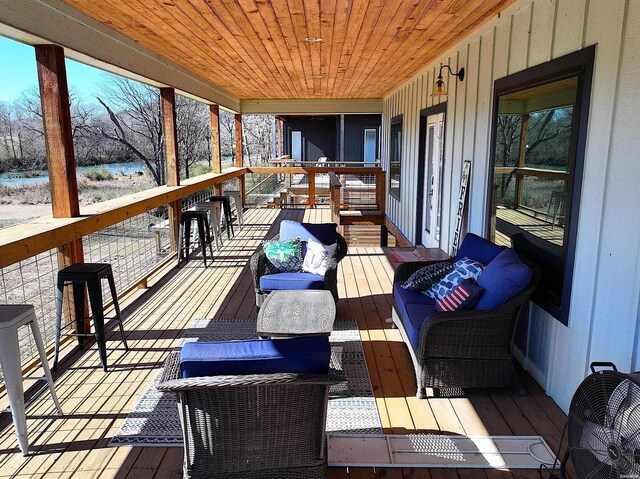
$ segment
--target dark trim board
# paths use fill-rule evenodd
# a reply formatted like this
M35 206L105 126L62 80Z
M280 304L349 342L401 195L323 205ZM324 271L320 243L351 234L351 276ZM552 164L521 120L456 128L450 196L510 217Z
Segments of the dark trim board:
M487 203L490 213L493 209L493 188L492 183L495 159L498 101L499 96L513 92L577 76L578 80L578 96L574 113L574 119L571 135L571 142L574 150L570 152L570 163L569 171L573 172L568 187L568 195L571 200L570 208L567 212L566 242L563 254L564 272L561 305L556 305L550 298L550 294L545 294L540 291L533 297L534 301L563 324L568 325L569 311L575 256L577 230L584 163L585 150L589 115L592 80L596 49L596 44L583 49L499 79L494 81L491 142L487 196ZM485 227L485 236L489 237L491 229L491 215L488 215Z
M420 110L419 138L417 184L416 207L416 220L415 245L422 244L422 236L424 201L424 174L426 163L425 157L426 153L425 149L426 137L427 117L441 113L445 113L445 125L443 142L446 141L446 132L447 120L446 116L447 108L447 102L445 102Z
M401 204L402 173L402 168L404 148L403 150L402 145L404 141L404 135L403 114L399 114L399 115L392 117L390 121L390 132L389 147L391 150L391 144L392 140L391 135L391 131L394 125L399 124L401 125L400 162L400 186L396 195L391 189L391 155L389 155L389 166L387 182L387 188L388 194L394 198Z

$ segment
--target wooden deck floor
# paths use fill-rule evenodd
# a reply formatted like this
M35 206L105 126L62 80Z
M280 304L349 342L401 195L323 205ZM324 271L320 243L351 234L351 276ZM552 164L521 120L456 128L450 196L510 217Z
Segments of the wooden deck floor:
M204 270L200 261L191 261L182 269L165 276L127 302L125 323L130 349L126 354L114 334L109 344L109 373L102 372L95 346L83 352L68 345L67 358L54 378L66 417L57 419L50 399L45 395L37 399L27 410L32 456L24 459L19 452L8 414L1 415L5 426L0 433L0 477L33 478L180 478L182 450L162 448L107 448L109 441L154 376L162 361L192 317L253 317L256 313L247 261L261 240L274 234L279 220L286 218L318 222L328 220L328 210L261 210L249 210L245 217L247 225L218 255L214 266ZM419 401L415 396L415 380L409 355L397 332L389 325L393 269L381 248L350 245L349 253L340 266L338 315L358 320L368 366L385 433L438 432L456 434L543 435L554 451L558 446L566 417L550 398L526 375L525 382L530 394L526 398L507 390L469 391L466 398L432 398ZM539 478L537 471L458 470L446 469L332 469L327 472L329 478L514 478Z

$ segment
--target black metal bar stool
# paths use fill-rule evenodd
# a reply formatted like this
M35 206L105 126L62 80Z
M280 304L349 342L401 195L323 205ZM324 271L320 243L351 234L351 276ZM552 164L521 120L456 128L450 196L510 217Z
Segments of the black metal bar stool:
M191 237L191 222L196 221L198 229L199 240L202 251L203 259L205 268L207 267L206 246L208 242L212 260L213 258L213 252L211 243L210 230L208 218L208 211L204 210L188 210L182 212L180 216L180 225L178 251L177 267L179 267L184 245L186 247L185 256L185 263L189 258L189 252Z
M227 229L227 234L229 240L233 236L235 236L233 229L233 218L232 216L230 200L228 196L221 196L215 195L209 197L208 201L213 202L221 202L223 207L223 212Z
M80 347L84 343L83 338L89 336L95 336L103 369L107 371L106 343L105 338L105 319L117 319L123 343L126 351L129 351L125 336L111 265L106 263L81 263L72 265L63 269L58 272L56 300L56 328L55 351L53 370L57 369L60 339L62 332L62 320L63 292L65 284L72 284L76 326L76 332L63 334L67 336L78 336ZM103 305L102 284L102 279L107 279L111 293L115 314L114 318L105 318ZM94 333L84 332L84 310L86 289L88 290L90 307L94 325Z

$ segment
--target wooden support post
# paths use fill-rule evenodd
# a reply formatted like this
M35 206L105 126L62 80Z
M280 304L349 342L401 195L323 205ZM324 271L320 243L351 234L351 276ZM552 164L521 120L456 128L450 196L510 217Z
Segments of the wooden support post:
M167 186L180 186L180 167L178 153L175 101L175 90L172 88L160 88L163 123L163 130L165 142L166 178L166 182ZM176 252L178 245L179 226L181 207L181 201L177 200L169 204L169 230L171 251Z
M316 204L316 200L315 193L316 195L315 180L315 173L311 171L308 175L308 204L309 208L315 208Z
M220 137L219 116L219 105L213 103L210 107L210 117L211 139L212 169L213 173L222 173ZM222 195L222 188L220 184L213 185L213 191L215 195Z
M235 114L235 138L236 152L235 165L238 167L243 167L243 158L242 135L242 114ZM245 198L245 175L238 178L239 190L241 194L242 202L242 207L244 208L246 203Z
M44 129L52 207L52 217L57 218L66 218L80 216L71 119L70 107L63 47L55 45L36 45L35 49ZM82 239L77 239L58 248L58 267L61 269L72 264L84 262ZM75 325L75 311L71 294L65 294L65 298L71 298L66 305L70 322ZM90 330L88 317L85 322L85 331ZM85 317L88 316L88 302L85 301Z
M518 162L518 168L524 168L525 166L528 125L529 125L529 114L521 114L521 123L520 140ZM514 209L517 209L521 203L522 197L522 190L523 186L522 177L516 170L515 177Z
M283 147L282 142L282 123L280 117L276 116L275 118L276 126L276 158L278 158L282 156Z
M376 209L382 213L386 215L385 207L386 209L386 192L385 188L386 184L385 179L386 177L384 172L380 172L376 174Z

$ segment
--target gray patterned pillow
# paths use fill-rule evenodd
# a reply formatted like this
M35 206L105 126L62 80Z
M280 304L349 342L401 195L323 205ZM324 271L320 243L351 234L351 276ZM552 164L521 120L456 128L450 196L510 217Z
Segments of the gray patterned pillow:
M302 245L300 238L295 238L286 240L269 240L263 241L263 248L267 258L267 274L290 272L301 272L303 264Z
M401 286L404 289L415 291L423 291L431 287L435 283L437 282L453 268L453 264L449 262L439 262L430 264L420 269L411 275Z
M466 279L471 278L475 281L482 272L484 268L484 264L466 257L456 262L452 270L436 283L431 286L432 287L422 293L436 300L440 300L447 295L451 294L456 288L460 284Z

